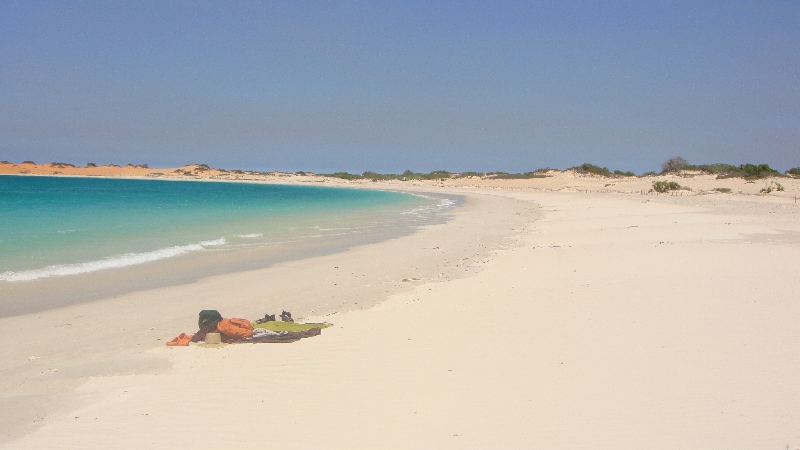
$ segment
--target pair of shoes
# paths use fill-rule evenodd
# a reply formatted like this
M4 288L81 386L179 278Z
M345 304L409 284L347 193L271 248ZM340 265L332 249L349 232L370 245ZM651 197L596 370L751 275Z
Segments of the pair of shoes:
M276 321L275 314L269 315L271 314L265 314L264 318L256 320L256 323L259 324L266 323L272 321Z

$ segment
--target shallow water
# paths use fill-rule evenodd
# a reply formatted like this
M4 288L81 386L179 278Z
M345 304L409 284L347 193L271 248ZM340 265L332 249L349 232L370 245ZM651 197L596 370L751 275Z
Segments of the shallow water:
M412 232L418 226L443 220L442 214L456 205L458 198L438 198L374 190L244 183L44 177L2 176L0 180L0 316L54 307L127 291L179 283L215 274L265 267L276 262L337 251L350 246L377 241Z

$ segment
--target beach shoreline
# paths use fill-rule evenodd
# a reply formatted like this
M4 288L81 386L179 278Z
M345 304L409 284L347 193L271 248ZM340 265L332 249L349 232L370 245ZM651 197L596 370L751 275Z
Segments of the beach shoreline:
M800 212L791 199L800 186L788 179L782 195L721 194L641 195L632 184L613 191L596 179L563 178L484 186L425 182L340 184L391 189L436 189L467 197L452 220L397 239L250 272L233 274L0 321L16 343L2 350L4 361L11 361L3 376L3 440L9 448L128 448L154 444L186 448L230 441L231 436L255 437L265 424L259 417L273 405L294 405L267 421L274 445L364 448L586 446L601 448L754 447L800 445L800 432L791 416L800 404L797 373L800 339L793 325L800 317L796 302ZM335 323L320 336L287 346L237 345L218 350L195 348L168 349L162 343L182 331L191 332L199 309L219 309L224 315L252 318L277 311L285 297L298 301L294 317ZM203 434L210 405L215 414L219 437ZM225 398L242 398L232 420ZM40 336L22 338L29 329L43 330Z
M116 211L107 212L98 205L116 206L114 196L97 199L97 205L91 206L94 197L84 198L78 193L62 200L67 205L79 203L84 214L65 208L55 209L44 200L45 209L28 206L33 212L22 211L24 224L41 215L81 217L27 234L27 228L12 223L4 231L4 248L19 252L29 248L35 264L15 261L14 253L6 254L0 270L0 317L24 314L146 290L189 283L212 276L259 269L285 261L341 252L351 247L392 239L412 233L419 227L448 220L448 211L461 203L463 197L426 191L381 193L377 190L346 190L340 187L265 186L249 182L248 195L277 199L250 211L232 204L222 212L213 199L229 195L242 195L234 186L240 182L223 182L229 186L205 186L201 193L187 182L180 189L161 185L160 180L145 180L141 183L96 182L90 179L73 187L77 190L111 189L135 198L157 192L164 198L151 205L146 200L134 200L135 206L123 203ZM79 236L69 241L54 241L59 247L47 249L46 234L59 235L68 228ZM63 186L56 177L51 179L41 189L52 203ZM36 191L37 183L4 183L5 190ZM12 209L32 198L29 194L5 198ZM103 218L107 223L94 227L85 224L87 216ZM127 226L110 237L102 233ZM193 230L205 223L205 215L210 216L201 233ZM21 236L23 244L14 245L15 236ZM199 205L180 208L180 202ZM126 221L129 217L138 221L130 226ZM120 242L115 246L109 245L112 239ZM212 199L204 199L203 192L208 193ZM127 243L128 235L137 240ZM136 217L143 211L146 219Z
M21 336L26 328L44 328L49 332L37 337L28 337L25 343L3 352L3 360L15 362L4 369L3 410L12 415L4 417L3 435L7 438L38 424L36 417L46 417L61 407L61 398L90 377L114 375L123 372L151 373L168 367L163 358L153 358L143 350L160 347L180 331L193 332L200 309L218 309L228 316L255 318L284 309L292 311L296 318L313 315L330 316L350 310L372 307L389 295L429 281L462 276L464 260L480 260L508 241L506 226L510 224L522 225L535 212L534 208L510 222L490 214L491 201L482 203L476 198L451 212L455 217L443 224L426 226L414 233L363 245L352 246L343 251L280 262L266 268L206 277L191 283L131 292L109 298L0 319L10 333ZM482 231L472 236L469 224L478 221L487 222ZM482 236L483 240L461 245L458 239ZM434 239L438 245L416 245L421 239L426 242ZM332 288L336 290L335 300L326 293ZM450 222L463 231L452 233ZM101 279L110 273L99 273L97 277ZM313 286L307 277L313 273ZM479 270L478 264L468 270Z

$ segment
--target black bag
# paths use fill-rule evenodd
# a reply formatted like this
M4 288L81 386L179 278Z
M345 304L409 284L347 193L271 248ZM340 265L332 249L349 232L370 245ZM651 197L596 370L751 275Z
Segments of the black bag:
M198 324L200 328L211 325L215 325L222 320L221 314L216 310L202 310L199 314L199 320Z

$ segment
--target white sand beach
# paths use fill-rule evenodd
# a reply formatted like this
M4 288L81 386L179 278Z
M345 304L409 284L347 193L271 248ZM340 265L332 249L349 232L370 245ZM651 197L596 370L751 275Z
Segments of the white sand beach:
M796 202L799 180L781 180L787 189L777 195L727 194L640 195L637 185L614 191L606 180L574 178L557 184L552 180L528 180L497 185L489 183L423 183L419 189L440 189L465 195L467 200L449 223L431 226L412 235L335 254L280 264L266 269L213 277L187 285L141 292L40 313L0 319L4 335L0 423L4 448L221 448L225 447L336 448L583 448L606 449L662 448L799 449L800 441L800 209ZM224 316L254 318L291 307L295 318L334 323L319 336L288 344L236 344L213 350L196 346L169 349L163 343L182 332L194 332L200 309L218 309ZM736 191L748 188L742 180L725 180ZM371 184L391 188L415 189L411 184Z

